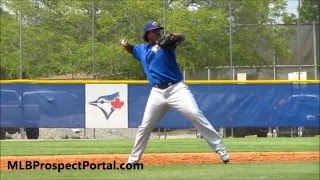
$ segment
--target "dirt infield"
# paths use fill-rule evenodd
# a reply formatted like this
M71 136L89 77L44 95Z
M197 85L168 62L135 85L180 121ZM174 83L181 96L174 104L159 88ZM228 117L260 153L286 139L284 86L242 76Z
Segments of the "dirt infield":
M88 161L91 163L102 163L100 162L113 163L114 161L117 163L125 163L128 157L128 154L101 154L99 155L67 155L45 156L5 156L1 157L0 169L4 170L8 169L8 161L38 161L42 163L75 163L83 161ZM301 162L316 161L320 161L320 154L319 150L314 152L236 152L230 153L231 161L230 163L248 163L271 162ZM216 164L221 163L218 155L214 153L164 153L160 154L144 154L141 161L145 165L155 165L178 164Z

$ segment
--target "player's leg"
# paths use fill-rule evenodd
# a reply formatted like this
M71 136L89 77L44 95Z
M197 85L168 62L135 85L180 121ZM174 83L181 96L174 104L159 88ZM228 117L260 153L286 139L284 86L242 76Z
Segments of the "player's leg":
M175 92L170 95L169 102L170 106L179 112L190 120L198 131L204 137L211 148L215 151L222 150L220 149L224 150L225 148L224 144L222 143L222 139L217 132L210 123L204 116L200 109L198 107L195 100L188 87L187 88L186 84L184 88L180 88L177 92L173 91L171 92Z
M170 93L169 103L171 107L172 107L181 113L186 117L191 120L191 121L195 127L206 140L209 145L214 151L218 153L223 163L225 163L229 162L229 156L225 149L225 145L223 144L222 139L217 132L210 123L204 116L203 114L198 107L193 96L190 91L186 84L184 88L180 88L175 91L173 88L172 93L171 95Z
M152 130L156 124L160 121L163 116L167 111L169 107L167 103L164 101L163 94L153 89L150 94L148 99L143 118L141 125L138 127L138 131L136 137L135 143L130 156L129 155L128 163L138 163L146 147L148 141L150 137Z

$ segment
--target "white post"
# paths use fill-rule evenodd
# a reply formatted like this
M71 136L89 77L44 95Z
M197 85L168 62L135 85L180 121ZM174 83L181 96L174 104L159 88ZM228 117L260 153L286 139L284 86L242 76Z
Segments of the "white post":
M317 54L316 39L316 32L315 25L315 21L313 21L313 48L314 54L313 52L314 56L314 79L317 80L318 69L317 68Z
M229 54L230 58L229 56L230 60L230 77L232 74L232 78L230 79L234 80L234 71L233 67L232 46L232 27L233 25L232 20L233 22L232 15L232 7L231 0L229 0Z
M19 30L20 37L19 40L20 40L19 45L19 79L22 79L22 68L23 70L22 65L23 67L22 58L22 51L23 53L22 48L22 0L20 0L20 9ZM21 139L25 139L26 133L24 129L25 128L20 128L20 131ZM20 95L23 96L23 93Z

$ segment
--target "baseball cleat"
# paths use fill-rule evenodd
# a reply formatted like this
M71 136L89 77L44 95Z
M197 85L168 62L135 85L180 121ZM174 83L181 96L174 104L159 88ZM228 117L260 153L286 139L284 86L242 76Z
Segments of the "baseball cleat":
M222 150L218 150L217 152L219 155L223 163L225 163L225 164L229 162L230 160L230 159L229 155L226 150L220 149Z

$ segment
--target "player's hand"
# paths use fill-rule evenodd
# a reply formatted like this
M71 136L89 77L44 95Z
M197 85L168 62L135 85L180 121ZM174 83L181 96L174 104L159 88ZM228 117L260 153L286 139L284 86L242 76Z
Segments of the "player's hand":
M126 46L128 45L128 40L126 39L122 39L120 42L121 46L125 47Z
M179 38L179 34L177 33L171 33L171 35L170 40L175 41L177 41Z
M183 42L185 38L183 34L182 33L178 33L174 32L170 34L172 35L171 36L170 40L173 41L181 43Z

